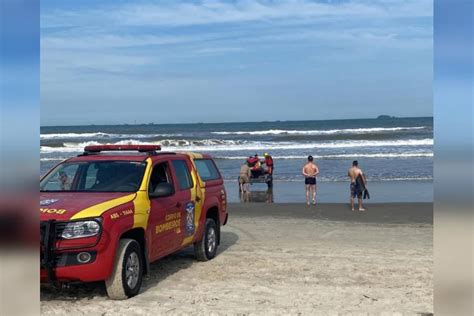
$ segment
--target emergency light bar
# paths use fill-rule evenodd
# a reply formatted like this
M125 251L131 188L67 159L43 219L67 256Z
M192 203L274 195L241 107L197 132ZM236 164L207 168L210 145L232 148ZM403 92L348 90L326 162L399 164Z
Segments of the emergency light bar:
M147 152L160 151L162 146L158 145L89 145L84 148L84 151L90 153L96 153L106 151L130 151Z

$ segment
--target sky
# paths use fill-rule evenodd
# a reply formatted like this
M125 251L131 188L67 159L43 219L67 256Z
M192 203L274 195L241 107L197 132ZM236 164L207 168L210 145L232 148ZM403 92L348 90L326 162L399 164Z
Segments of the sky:
M473 157L474 132L473 128L474 116L473 104L474 100L474 83L473 79L474 67L474 2L469 0L436 1L434 25L435 33L435 56L434 61L435 73L433 86L434 90L435 134L437 154L441 157L451 154L453 149L463 151L466 159ZM465 151L470 151L469 156L465 155Z
M172 123L333 119L376 117L381 114L400 116L433 116L432 88L433 70L433 2L429 0L339 0L314 1L302 0L280 1L98 1L46 0L41 2L41 125L58 125L144 123Z
M0 144L1 148L0 162L7 162L8 167L4 168L0 165L0 178L6 182L0 181L0 190L11 188L10 183L17 183L22 181L31 170L37 174L35 167L24 163L27 160L39 155L37 149L40 139L27 137L38 133L39 117L39 96L40 92L39 83L39 61L40 46L39 37L40 31L39 3L31 1L19 0L0 0ZM17 170L25 171L19 176ZM8 183L3 188L2 183Z

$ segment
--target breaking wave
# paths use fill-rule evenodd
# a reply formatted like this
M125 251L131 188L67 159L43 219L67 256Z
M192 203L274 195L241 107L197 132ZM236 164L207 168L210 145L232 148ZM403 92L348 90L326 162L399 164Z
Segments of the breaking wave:
M360 154L355 153L351 154L345 154L323 155L312 155L316 159L333 159L356 158L405 158L428 157L432 157L434 156L432 152L410 152L406 153L386 153L368 154L364 153ZM308 155L290 155L286 156L273 156L273 159L284 160L299 159L297 160L307 159ZM247 156L215 156L214 159L235 160L244 160L248 158Z
M380 133L401 131L405 131L426 129L426 126L417 126L415 127L402 127L384 128L380 127L372 128L342 129L322 130L283 130L275 129L256 131L237 131L233 132L225 131L218 131L212 132L212 134L221 135L326 135L349 134L363 134Z
M62 161L67 159L69 158L63 157L44 157L39 159L41 160L39 161Z
M97 132L92 133L60 133L40 134L40 139L43 140L66 139L92 138L105 139L110 138L108 139L117 138L136 138L140 139L145 138L162 137L181 136L181 134L120 134Z
M163 146L163 150L170 151L190 151L205 152L228 151L241 151L282 150L312 149L339 148L346 148L383 147L427 146L433 145L433 138L425 139L389 140L376 140L372 141L366 140L359 140L303 143L285 142L253 142L238 140L221 140L217 139L199 140L164 140L152 142L143 142L138 140L130 139L112 143L117 145L136 144L155 144ZM68 142L63 143L61 147L41 146L41 153L64 152L81 152L85 146L90 145L111 144L106 142L102 143L95 141L83 142L78 143Z

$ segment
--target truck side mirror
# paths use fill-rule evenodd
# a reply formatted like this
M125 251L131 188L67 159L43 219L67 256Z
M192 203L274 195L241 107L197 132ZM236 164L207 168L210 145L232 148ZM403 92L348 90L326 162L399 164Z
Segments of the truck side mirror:
M173 195L175 192L174 187L172 184L168 183L159 183L156 187L154 191L149 193L149 197L152 198L166 197L169 196Z

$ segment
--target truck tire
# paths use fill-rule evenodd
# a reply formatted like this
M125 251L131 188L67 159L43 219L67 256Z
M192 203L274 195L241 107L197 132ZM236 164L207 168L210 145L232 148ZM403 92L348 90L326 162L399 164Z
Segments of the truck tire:
M132 239L121 239L117 248L113 270L110 278L105 281L106 289L109 298L116 300L123 300L134 296L138 294L140 289L143 277L143 268L144 266L141 248L138 242Z
M216 256L218 243L219 238L217 225L213 218L207 218L204 232L201 241L194 243L194 249L196 257L198 261L206 261L210 260Z

